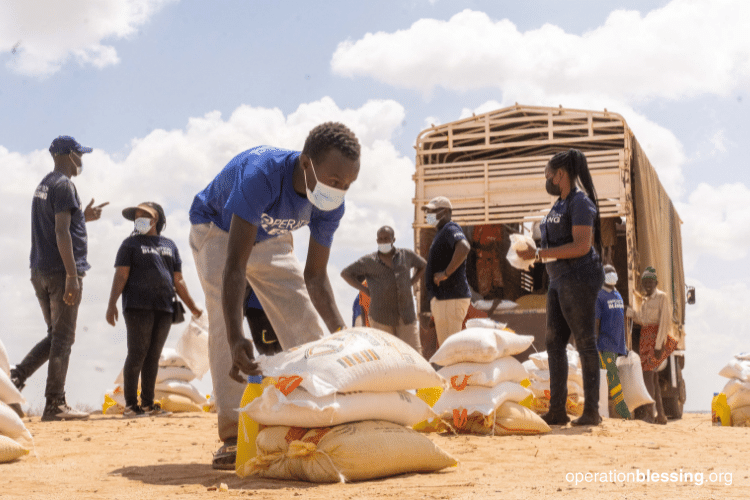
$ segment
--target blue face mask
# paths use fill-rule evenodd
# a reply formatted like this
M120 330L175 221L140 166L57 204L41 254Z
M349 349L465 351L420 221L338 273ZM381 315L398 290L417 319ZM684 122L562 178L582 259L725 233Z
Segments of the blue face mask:
M316 186L312 191L307 187L306 174L304 170L305 181L308 200L317 208L324 211L330 211L336 209L344 202L346 190L340 190L324 184L318 180L311 160L310 159L314 177L316 180Z

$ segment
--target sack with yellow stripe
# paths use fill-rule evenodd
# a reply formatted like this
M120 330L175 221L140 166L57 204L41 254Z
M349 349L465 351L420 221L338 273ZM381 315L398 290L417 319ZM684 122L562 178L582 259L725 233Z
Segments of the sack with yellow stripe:
M388 422L372 420L314 429L280 426L268 427L259 432L256 442L258 455L236 470L241 477L252 476L288 480L299 480L317 483L328 483L366 480L413 472L432 472L457 465L457 461L434 444L430 439L411 429Z

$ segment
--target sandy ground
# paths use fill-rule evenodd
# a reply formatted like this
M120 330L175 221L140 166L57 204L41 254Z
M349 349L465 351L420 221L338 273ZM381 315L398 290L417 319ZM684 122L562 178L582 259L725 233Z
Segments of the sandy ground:
M591 499L635 499L658 498L709 499L748 498L750 451L749 428L712 427L708 414L687 414L682 420L670 422L667 426L652 426L641 422L607 419L599 428L556 428L549 435L497 437L430 435L433 441L460 460L459 466L434 474L411 474L361 483L322 485L294 482L237 478L233 473L213 471L208 464L217 444L215 414L181 414L169 418L128 420L96 414L87 422L41 422L38 417L24 419L36 441L36 454L9 464L0 464L0 496L4 499L199 499L239 497L259 499L327 499L396 498L400 500L429 498L450 499L496 498L527 499L562 498ZM702 473L702 485L697 485L698 477L670 482L638 482L633 479L637 470L664 473ZM597 473L597 481L585 482L576 485L574 473ZM226 483L230 491L210 491L210 487ZM618 480L609 474L632 473Z

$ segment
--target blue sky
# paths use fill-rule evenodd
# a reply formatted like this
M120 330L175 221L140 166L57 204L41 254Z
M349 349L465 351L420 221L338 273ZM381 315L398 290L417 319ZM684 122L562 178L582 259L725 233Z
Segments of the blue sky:
M187 211L194 196L233 155L260 143L299 149L310 127L334 118L352 126L364 146L362 174L347 198L347 214L335 241L329 271L341 312L347 316L352 292L338 276L340 269L365 252L375 251L375 228L387 223L396 227L398 244L411 247L413 144L422 128L516 103L606 109L622 113L646 151L682 216L687 281L697 286L698 304L688 310L688 409L704 410L725 381L716 375L734 352L750 350L746 298L750 275L744 265L750 240L750 178L743 144L747 141L750 76L750 42L744 34L750 7L742 0L604 1L467 1L423 0L355 2L144 0L7 0L0 8L0 164L7 181L0 189L6 200L0 231L5 256L0 274L0 300L7 306L0 337L16 363L45 331L28 277L29 207L34 187L52 165L46 149L55 136L66 133L95 148L76 183L83 200L111 201L103 219L89 226L92 270L87 278L68 385L69 400L98 404L122 365L125 356L124 325L112 328L103 321L116 249L131 229L119 211L146 198L164 202L169 222L165 235L175 239L184 257L186 278L193 294L203 299L187 243ZM38 373L24 392L33 405L43 401L44 373ZM296 238L298 255L305 256L307 234L302 231Z

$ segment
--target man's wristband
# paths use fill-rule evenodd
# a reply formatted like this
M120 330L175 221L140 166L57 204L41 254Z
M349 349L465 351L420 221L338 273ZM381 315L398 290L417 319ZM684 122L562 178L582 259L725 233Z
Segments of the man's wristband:
M541 248L539 247L537 247L535 253L535 259L534 257L535 262L541 262L540 252Z
M66 275L67 278L77 278L80 276L76 275Z

